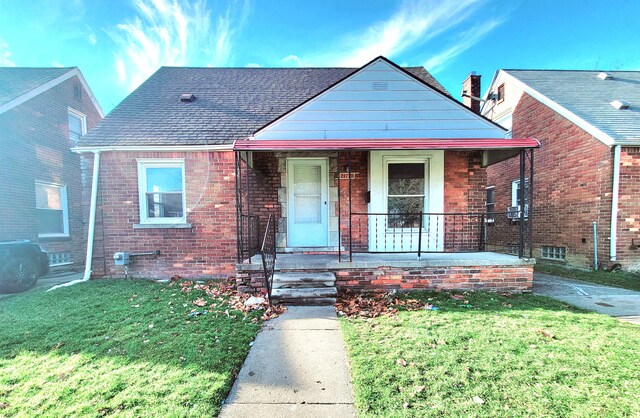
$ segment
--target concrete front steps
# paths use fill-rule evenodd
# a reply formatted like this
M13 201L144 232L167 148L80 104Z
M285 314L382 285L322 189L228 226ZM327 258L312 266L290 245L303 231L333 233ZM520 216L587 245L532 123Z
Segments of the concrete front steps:
M335 286L335 274L328 272L275 272L273 278L272 293L271 295L273 303L293 305L332 305L336 303L337 290Z

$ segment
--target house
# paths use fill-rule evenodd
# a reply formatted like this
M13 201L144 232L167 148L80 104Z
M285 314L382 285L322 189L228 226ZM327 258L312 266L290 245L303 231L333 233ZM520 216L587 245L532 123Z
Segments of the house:
M79 139L103 117L102 110L78 68L36 68L2 67L0 71L0 187L0 240L26 239L38 243L48 251L50 264L54 268L80 268L84 265L86 241L83 217L83 205L80 157L69 150L75 147Z
M324 274L322 281L356 289L407 288L485 288L525 291L531 287L533 261L485 250L485 165L539 146L535 139L504 138L506 130L455 101L423 67L402 68L381 56L360 68L161 68L111 112L75 149L86 159L86 167L98 168L85 184L93 193L90 228L101 233L93 238L93 275L112 276L131 274L140 277L236 277L239 289L263 288L272 268L283 273ZM288 281L305 281L294 274Z
M640 269L640 71L610 71L499 70L495 75L485 97L482 114L509 129L513 137L533 136L542 142L541 148L535 151L535 226L532 240L535 257L582 267L596 268L601 267L611 268L618 264L627 269ZM495 211L500 212L521 205L516 191L519 180L517 162L507 161L488 167L488 198Z

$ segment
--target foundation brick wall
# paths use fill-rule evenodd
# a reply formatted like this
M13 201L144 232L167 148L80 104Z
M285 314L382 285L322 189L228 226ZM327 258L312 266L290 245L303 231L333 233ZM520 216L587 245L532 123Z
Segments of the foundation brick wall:
M202 277L234 277L236 258L236 209L234 152L175 152L106 152L101 154L95 247L95 256L93 260L93 276L124 276L123 268L114 266L113 255L117 251L140 252L160 250L162 254L156 259L146 256L133 258L128 274L133 277L168 278L176 275L193 278ZM187 221L192 226L188 229L134 229L134 225L140 222L137 163L137 158L156 158L160 159L181 158L185 161ZM85 199L90 195L92 155L85 154Z
M534 257L541 257L541 245L566 247L566 259L569 264L582 267L593 267L593 237L592 222L596 221L598 229L598 257L601 262L608 263L612 178L613 150L565 118L530 96L524 93L513 113L513 137L534 137L541 142L541 148L535 150L534 177L533 227ZM512 206L511 183L519 178L519 160L517 157L487 168L487 186L495 186L495 211L506 212L508 206ZM640 194L625 199L629 201L640 199Z
M70 252L73 269L81 269L85 262L86 231L83 219L80 157L70 151L71 145L68 132L68 107L72 108L86 115L87 128L91 129L100 121L101 117L77 77L73 77L0 115L0 192L3 197L0 201L0 240L25 239L40 243L49 253ZM35 190L35 181L66 185L69 223L69 237L55 238L38 238ZM79 87L80 95L75 95Z
M323 270L333 272L336 276L336 285L339 290L364 291L387 291L396 290L400 291L421 290L452 290L456 289L519 292L531 292L533 281L533 264L509 265L433 267L394 267L382 266L375 268L347 268ZM265 292L263 271L255 271L239 271L236 276L236 284L239 291L246 292ZM286 270L290 271L305 271L303 270Z

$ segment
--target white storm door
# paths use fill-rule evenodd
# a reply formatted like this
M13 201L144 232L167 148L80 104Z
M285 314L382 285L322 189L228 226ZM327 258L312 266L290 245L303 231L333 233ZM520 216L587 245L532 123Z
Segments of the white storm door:
M328 194L327 159L287 159L288 195L288 226L287 247L324 247L328 245Z

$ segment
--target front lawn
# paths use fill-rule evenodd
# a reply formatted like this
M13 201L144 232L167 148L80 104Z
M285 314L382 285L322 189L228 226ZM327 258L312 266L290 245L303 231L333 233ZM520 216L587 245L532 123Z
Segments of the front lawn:
M416 311L404 311L401 306L397 316L380 316L376 318L349 317L340 319L350 358L359 416L393 417L434 416L523 416L640 416L640 326L622 323L607 316L579 310L547 298L528 295L502 295L487 293L467 293L455 296L447 292L435 293L425 292L408 296L419 300L412 304Z
M579 280L600 284L640 291L640 273L635 273L623 271L615 271L611 272L603 271L591 271L567 268L563 266L548 263L538 262L533 269L537 272L559 276Z
M178 283L171 286L140 280L103 280L83 283L49 292L36 292L14 296L0 303L0 416L101 416L118 414L126 416L213 416L218 413L225 398L258 330L261 321L259 313L253 312L246 315L218 299L198 290L182 291Z

